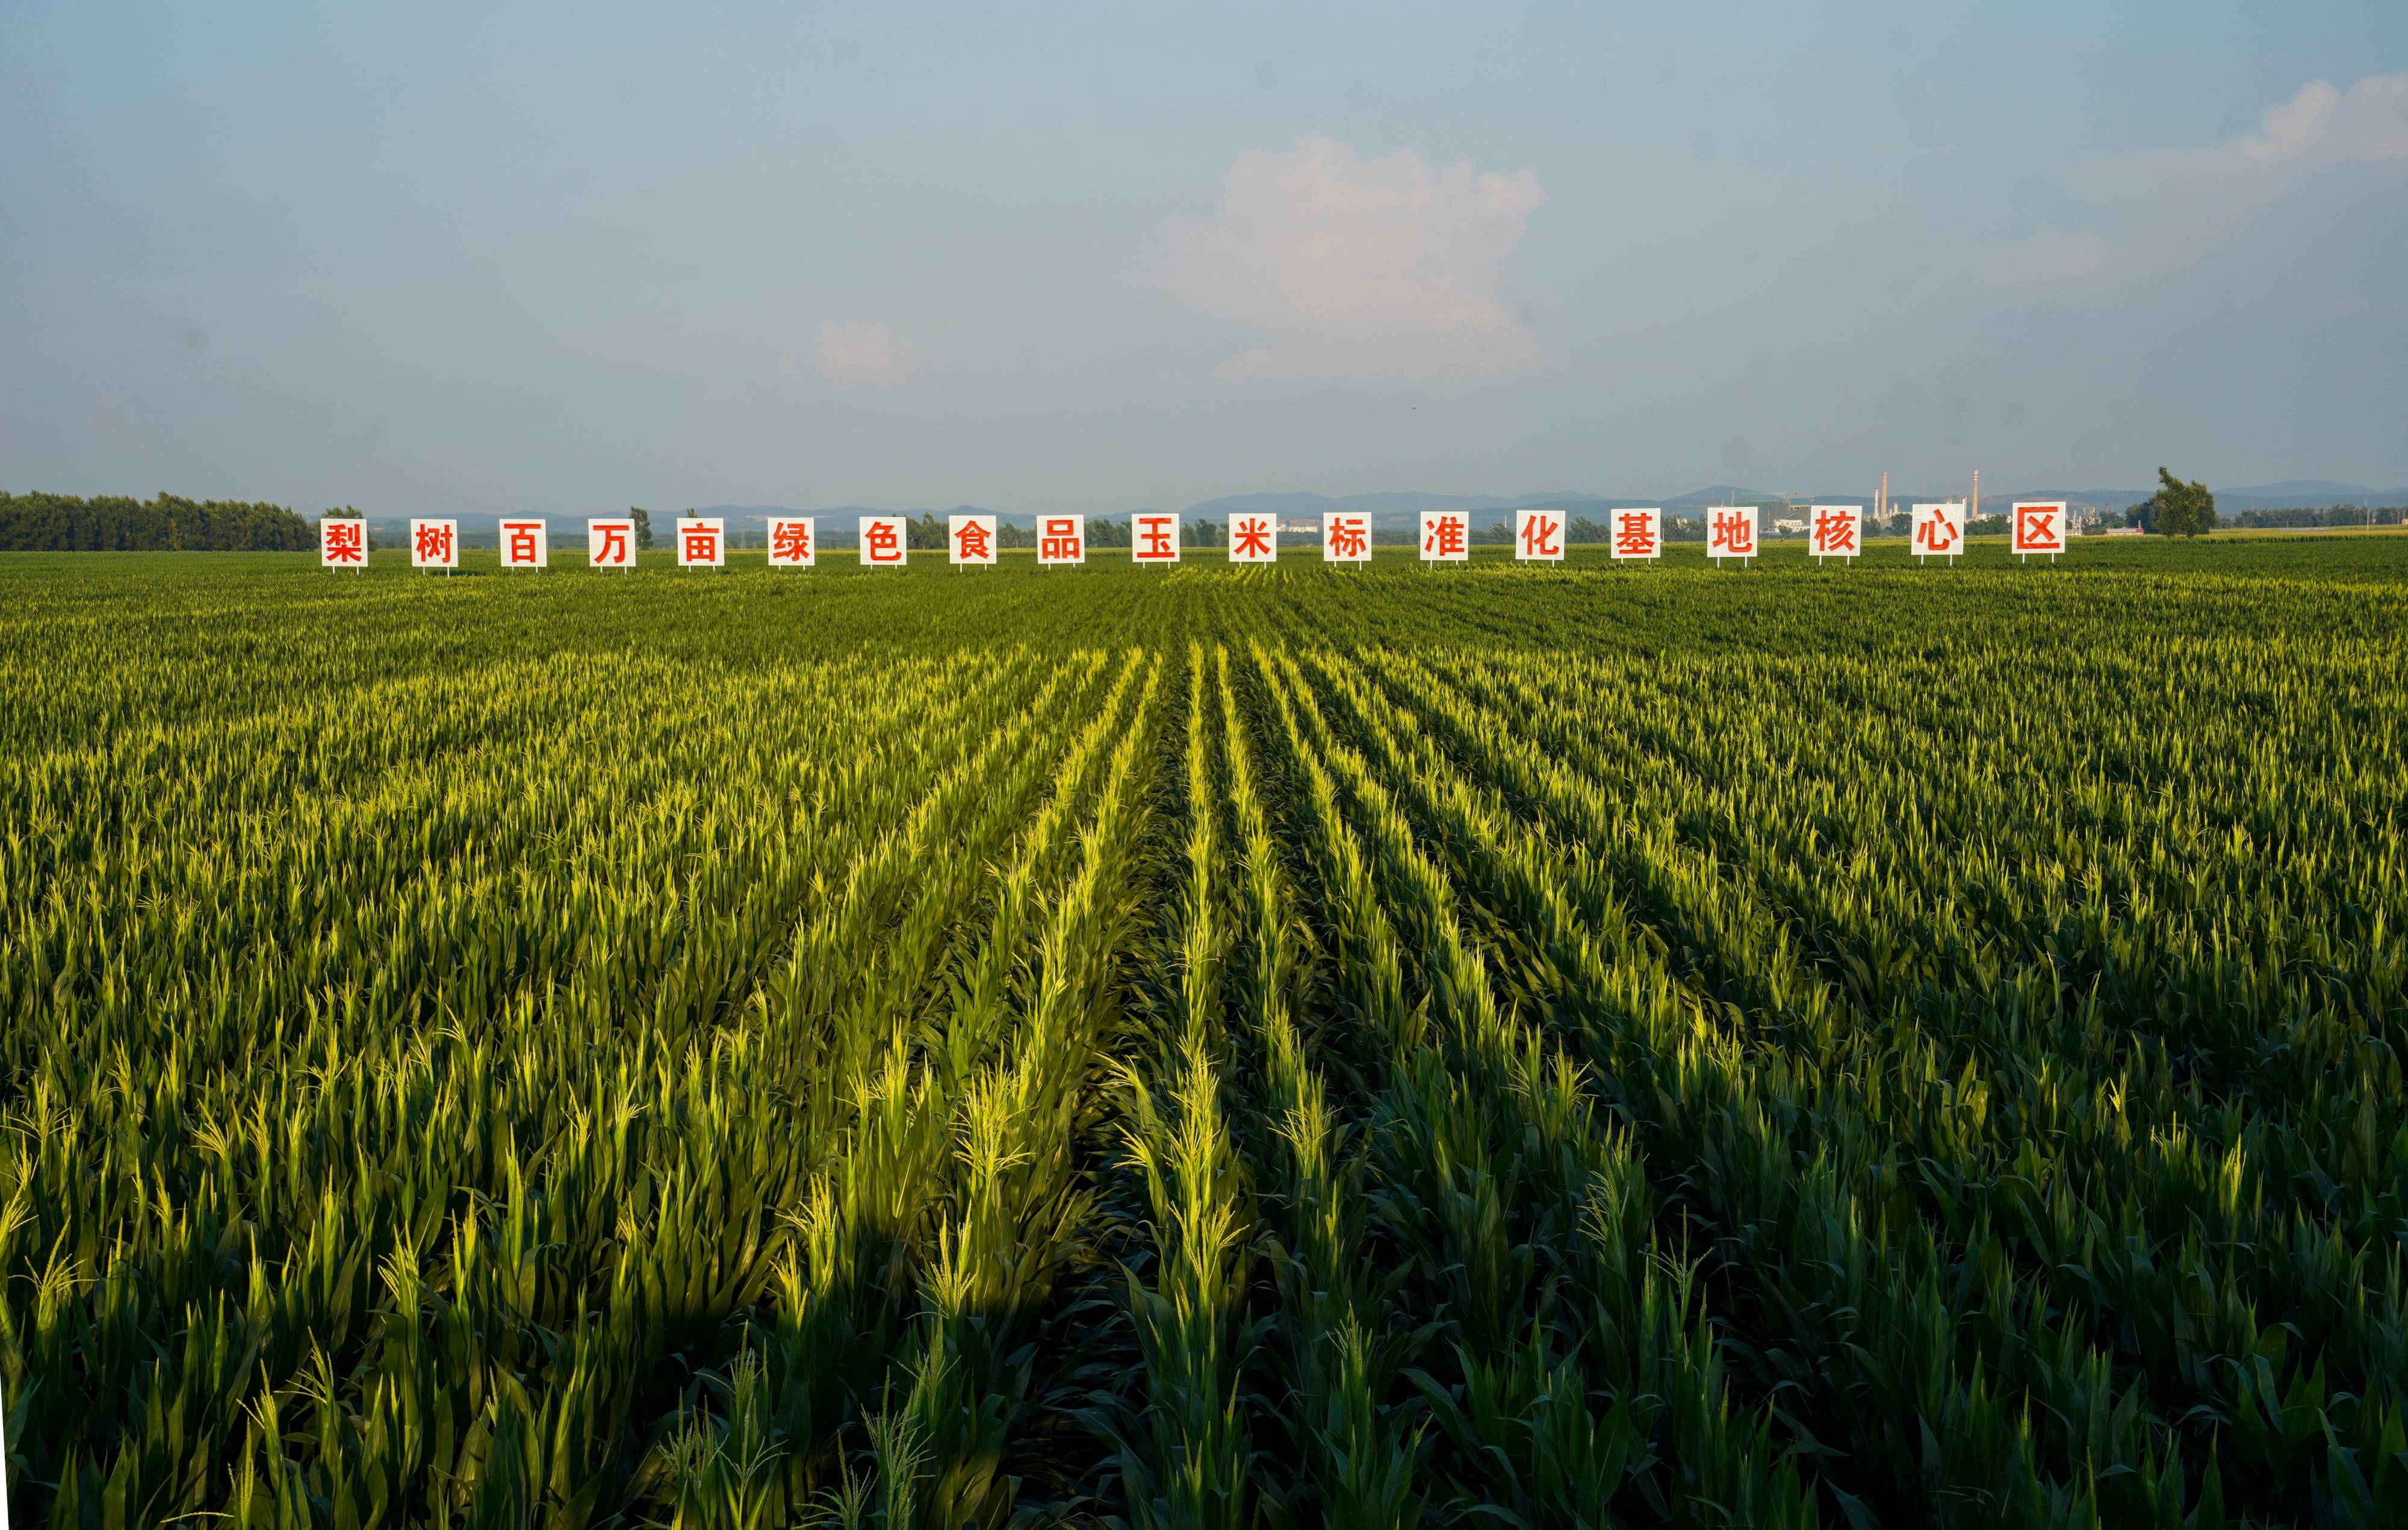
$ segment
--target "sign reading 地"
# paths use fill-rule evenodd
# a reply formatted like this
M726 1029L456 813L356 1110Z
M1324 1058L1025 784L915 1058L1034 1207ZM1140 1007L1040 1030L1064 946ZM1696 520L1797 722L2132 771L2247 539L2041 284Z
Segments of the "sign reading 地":
M1753 506L1713 507L1707 511L1708 556L1717 561L1736 558L1743 563L1754 558L1758 553L1758 510Z

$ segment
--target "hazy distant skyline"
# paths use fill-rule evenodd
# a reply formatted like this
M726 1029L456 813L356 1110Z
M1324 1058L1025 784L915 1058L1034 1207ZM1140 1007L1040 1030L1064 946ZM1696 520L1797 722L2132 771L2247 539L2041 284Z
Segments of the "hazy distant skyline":
M768 7L139 9L39 2L0 14L0 488L351 503L375 515L756 502L1123 511L1255 491L1679 494L1714 482L1868 496L1881 470L1914 484L2144 488L2160 462L2214 485L2307 478L2408 485L2408 8L2393 3L1961 7L1697 5L1661 15L1590 7L1048 7L1033 18L952 7L820 13Z

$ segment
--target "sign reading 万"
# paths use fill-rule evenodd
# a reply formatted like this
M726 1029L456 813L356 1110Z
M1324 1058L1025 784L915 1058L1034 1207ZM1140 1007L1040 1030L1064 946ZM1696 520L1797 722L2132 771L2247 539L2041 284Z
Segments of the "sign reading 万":
M1082 565L1084 561L1084 515L1042 515L1038 522L1038 561L1041 566Z
M1758 552L1758 510L1753 506L1711 507L1707 512L1708 556L1717 561L1731 558L1750 561Z
M413 519L410 524L411 566L420 569L440 569L448 571L458 567L459 542L456 519Z
M1232 563L1275 563L1277 558L1278 532L1276 517L1261 513L1240 513L1231 516L1228 525L1228 557Z
M1181 525L1179 515L1168 512L1142 512L1131 515L1131 560L1136 563L1175 564L1180 561L1181 542Z
M588 520L588 541L589 565L594 568L633 569L636 565L637 541L635 524L631 518L599 518Z
M2053 560L2067 548L2068 512L2065 501L2043 502L2017 502L2011 507L2011 549L2020 559L2044 554Z
M1919 560L1937 556L1948 557L1952 561L1963 551L1965 540L1966 506L1961 500L1934 503L1917 503L1913 506L1911 524L1911 548Z
M771 517L767 526L767 565L772 568L810 570L816 566L816 517Z
M1467 562L1469 557L1469 513L1464 511L1425 511L1420 513L1420 557L1425 562Z
M953 514L949 517L949 544L952 562L956 565L994 565L996 560L996 517L987 514Z
M1368 563L1372 557L1370 519L1367 513L1358 512L1326 512L1323 517L1322 548L1326 562Z
M1539 510L1520 510L1515 512L1515 557L1522 561L1562 561L1565 556L1565 517L1559 512Z
M696 517L679 520L677 524L677 550L679 565L682 568L723 568L724 563L725 541L724 517Z
M907 519L900 516L861 516L859 520L859 561L863 567L902 568L906 566L908 555Z
M1832 556L1853 561L1861 552L1862 507L1854 505L1814 505L1812 510L1811 554L1820 562Z
M1660 507L1617 509L1611 512L1612 530L1611 541L1612 556L1615 561L1660 559L1663 546Z
M365 519L327 519L320 521L322 567L365 569L368 555L366 523Z
M546 520L535 519L504 519L498 524L501 566L506 569L543 569L548 567L548 529Z

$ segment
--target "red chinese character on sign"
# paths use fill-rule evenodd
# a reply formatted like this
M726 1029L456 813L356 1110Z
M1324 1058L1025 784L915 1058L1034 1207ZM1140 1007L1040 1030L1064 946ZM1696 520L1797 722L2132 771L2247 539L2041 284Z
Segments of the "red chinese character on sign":
M786 520L774 523L772 529L770 557L772 561L796 562L808 559L811 554L810 526L807 521Z
M711 563L717 561L719 533L717 527L690 522L681 524L681 532L683 560L689 563Z
M1467 549L1468 523L1460 516L1444 515L1432 518L1426 525L1423 550L1426 556L1435 558L1452 558L1463 555Z
M1082 521L1079 517L1052 517L1042 520L1039 553L1040 561L1078 562L1083 558Z
M985 561L991 556L991 544L988 530L975 519L967 519L954 533L956 544L956 559L963 561Z
M1756 550L1756 516L1752 507L1712 511L1710 517L1710 554L1745 557L1755 556Z
M1333 516L1330 521L1328 535L1328 556L1337 560L1361 560L1368 553L1368 531L1361 518L1353 516Z
M1268 518L1260 516L1240 516L1233 523L1231 549L1233 558L1246 560L1267 560L1275 557L1275 544L1272 524Z
M1136 533L1133 559L1139 561L1176 561L1178 556L1176 517L1169 514L1140 514L1133 517Z
M326 564L364 563L366 558L365 523L358 521L329 521L322 523L322 561Z
M1522 556L1526 558L1555 558L1562 552L1559 539L1562 524L1558 519L1541 514L1534 514L1524 517L1521 529Z
M423 563L447 564L452 561L455 528L448 522L420 523L414 529L413 556L415 560Z
M514 566L532 565L537 561L537 548L536 527L531 523L515 522L503 524L507 538L504 562Z
M1859 519L1855 510L1819 510L1815 512L1811 551L1817 556L1855 556L1858 551Z
M1944 554L1956 550L1959 533L1947 514L1936 512L1920 519L1914 529L1914 543L1921 551L1928 554Z
M882 520L867 523L862 536L868 562L879 563L899 561L902 554L901 539L893 522Z
M629 559L628 527L622 524L605 524L595 527L600 541L593 549L592 562L612 565L625 564Z
M2026 553L2054 553L2063 551L2057 523L2062 513L2061 508L2054 505L2016 506L2016 551Z
M1616 516L1615 553L1624 557L1648 557L1656 554L1657 532L1652 517L1645 512L1623 512Z

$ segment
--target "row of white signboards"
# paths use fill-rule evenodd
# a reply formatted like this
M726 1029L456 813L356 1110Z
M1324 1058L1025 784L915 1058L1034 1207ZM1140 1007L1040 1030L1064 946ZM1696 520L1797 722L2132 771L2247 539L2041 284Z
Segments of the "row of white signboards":
M2064 501L2016 502L2009 514L2010 550L2021 557L2065 552L2069 529ZM1918 558L1958 556L1965 548L1967 513L1965 501L1914 504L1909 546ZM1811 508L1808 552L1818 559L1854 559L1863 552L1864 506L1818 504ZM1616 561L1659 558L1665 543L1661 508L1618 508L1606 511L1609 547ZM1706 512L1707 555L1713 559L1752 559L1760 550L1756 507L1717 507ZM1559 562L1566 555L1568 521L1560 510L1515 511L1513 554L1521 561ZM1420 556L1426 562L1463 562L1471 556L1471 512L1426 511L1420 514ZM681 568L723 568L728 546L722 517L690 517L671 523L670 540ZM767 517L767 556L772 568L810 569L820 552L817 516ZM1176 564L1182 558L1182 518L1171 512L1140 512L1131 516L1129 556L1135 563ZM1332 512L1321 517L1319 550L1328 563L1365 563L1372 557L1372 526L1368 512ZM1067 514L1038 516L1034 539L1040 566L1084 564L1089 548L1085 516ZM996 516L957 513L949 518L947 561L956 565L994 565L999 550ZM857 559L866 567L905 567L909 553L906 516L859 516ZM499 521L501 564L511 569L546 569L551 553L547 520L534 516ZM589 567L628 569L637 564L638 532L633 519L599 518L585 522ZM1279 555L1279 526L1269 514L1239 514L1227 519L1226 557L1234 563L1272 563ZM419 569L457 568L461 543L456 519L418 519L410 522L410 563ZM322 526L322 565L364 568L369 554L366 521L328 518Z

